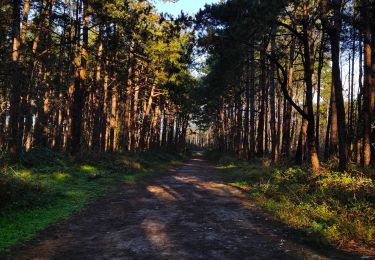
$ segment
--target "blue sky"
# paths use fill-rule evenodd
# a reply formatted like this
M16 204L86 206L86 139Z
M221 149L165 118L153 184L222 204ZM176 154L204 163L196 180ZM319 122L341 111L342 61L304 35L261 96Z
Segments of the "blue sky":
M219 2L219 0L180 0L175 3L169 2L170 3L165 3L160 0L156 0L156 7L159 12L162 12L169 13L176 16L176 15L180 14L181 10L182 10L186 13L193 15L194 14L201 8L203 8L205 4L207 4Z

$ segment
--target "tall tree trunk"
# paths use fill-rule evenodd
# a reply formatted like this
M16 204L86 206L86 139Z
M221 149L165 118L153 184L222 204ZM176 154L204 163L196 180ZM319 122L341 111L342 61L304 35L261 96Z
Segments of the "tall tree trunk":
M362 41L362 37L360 34L359 39L359 46L358 44L359 52L359 61L358 65L359 69L358 81L359 91L357 98L357 107L358 119L356 135L356 161L358 165L361 164L362 159L362 155L363 133L364 128L363 119L363 105L362 107L363 101L363 84L362 80L363 76L363 52Z
M163 115L162 126L162 130L161 145L162 147L166 147L167 143L167 132L168 118L166 113L167 109L166 107L167 103L164 99L164 98L161 99Z
M336 156L338 151L338 145L339 141L338 136L338 124L337 119L338 121L337 111L336 98L333 83L331 86L331 103L330 107L331 111L330 110L331 122L330 140L329 151L329 156Z
M235 116L236 120L235 129L236 133L235 134L235 150L238 158L241 158L242 154L242 137L241 139L242 131L242 108L241 97L241 93L238 93L236 98L235 99Z
M275 90L276 86L275 81L275 67L274 62L270 64L269 78L270 96L269 94L270 102L270 128L271 132L272 154L272 160L274 164L278 163L279 156L278 154L277 131L276 119L275 102L276 102L275 97ZM275 54L275 44L276 46L275 38L276 30L275 28L271 29L273 30L271 37L271 55L274 56Z
M356 54L355 56L356 50L356 32L354 28L352 30L352 43L351 64L351 77L350 86L349 105L349 109L348 114L349 120L348 124L349 128L348 137L348 146L349 148L348 153L349 159L353 159L353 153L352 155L353 150L353 146L354 136L355 135L354 130L354 124L353 126L354 118L354 88L355 67L355 62Z
M363 29L364 51L364 82L363 86L364 92L364 114L363 118L364 120L363 143L363 163L364 167L369 167L371 162L371 135L373 119L374 111L375 99L374 94L375 96L374 76L371 70L373 65L372 62L372 52L373 52L371 44L372 39L371 28L371 22L370 15L369 11L370 1L366 0L362 0L361 3L362 6L361 11L361 16L363 23Z
M306 86L306 102L308 114L308 123L307 134L309 153L311 168L313 172L318 172L320 168L320 164L318 156L317 149L315 133L315 122L313 104L313 84L312 79L314 67L314 64L311 53L312 48L310 40L310 31L311 29L308 23L309 19L308 6L308 1L304 1L304 6L303 40L304 67Z
M246 69L245 76L246 74L245 91L245 104L244 123L244 127L243 144L244 150L243 154L244 158L248 159L249 157L249 150L250 152L249 145L249 134L250 126L249 128L250 108L250 80L251 82L250 75L250 63L249 59L247 59L246 64Z
M322 21L329 36L331 45L332 67L332 75L333 85L336 102L337 116L339 143L339 169L342 171L346 170L347 166L347 156L348 158L347 150L346 135L347 137L346 128L346 122L345 109L343 95L343 90L341 78L340 63L340 38L342 23L342 16L341 12L342 6L342 0L336 1L333 7L334 17L333 16L334 24L330 24L327 17L328 9L328 0L321 0L323 13Z
M265 91L265 95L264 99L265 104L264 117L264 152L267 157L270 153L269 148L270 140L269 121L270 123L269 114L269 87L270 89L269 81L269 73L270 73L267 60L266 61L266 75L265 80L266 78Z
M298 140L298 144L295 157L296 164L301 165L305 159L306 153L306 144L307 138L308 124L309 124L307 119L303 118L300 132ZM308 113L307 105L305 103L304 108L305 113Z
M21 114L22 109L20 105L21 101L21 93L22 91L21 86L22 82L21 79L22 71L21 73L20 54L20 12L21 0L12 0L12 30L11 34L12 38L11 75L10 110L10 117L9 122L10 134L8 146L9 152L13 155L18 155L22 150L22 129L20 129L19 124L22 115Z
M74 87L72 109L71 143L70 150L73 154L80 152L81 147L82 137L83 115L83 110L85 103L86 82L87 76L88 47L88 39L89 19L88 4L88 0L82 0L83 25L82 30L82 34L83 38L82 47L79 53L80 57L80 62L76 69L76 75ZM79 28L79 24L75 25ZM79 37L75 40L79 41ZM79 43L76 44L80 45Z
M328 108L327 126L326 129L325 142L324 159L327 160L328 160L330 156L331 144L331 134L332 130L331 128L333 115L332 100L332 87L331 89L331 95L330 102ZM336 136L337 138L337 135Z
M145 103L145 107L144 107L142 123L141 129L141 133L140 144L139 144L141 151L142 151L146 150L147 146L147 139L144 137L147 137L147 132L148 134L151 130L151 123L152 125L151 118L151 112L153 101L153 100L155 93L156 85L152 84L149 96L146 104L146 101Z
M278 155L279 155L281 150L280 148L280 144L282 144L283 136L283 130L282 126L283 122L283 112L284 114L283 105L283 97L281 91L279 91L277 92L278 102L278 114L277 119L278 117L277 126L277 135L276 150Z
M138 107L139 95L140 85L139 87L138 82L136 79L133 97L132 115L131 124L131 151L136 151L138 147L138 141L137 134L138 128Z
M323 30L319 51L318 71L317 86L317 102L316 131L316 137L319 144L320 139L320 110L321 92L321 88L322 72L324 63L324 59L325 39L325 33ZM319 145L317 147L319 153Z
M266 69L266 57L264 53L266 50L266 41L267 40L263 39L261 57L261 65L260 86L261 90L260 97L260 111L258 123L258 128L257 143L258 145L257 150L257 154L259 157L263 157L264 153L264 128L265 122L264 122L266 114L266 103L265 105L266 99L266 76L267 78Z
M100 123L102 119L103 103L102 98L103 94L102 83L102 70L103 44L102 36L103 32L102 25L99 29L98 42L98 50L97 55L95 75L94 82L94 90L93 88L94 96L93 126L92 147L93 151L100 151L100 136L101 130Z
M249 154L249 158L251 158L256 155L255 154L256 141L255 136L256 131L255 114L255 57L254 42L252 42L250 49L250 53L249 57L250 63L250 72L249 70L250 76L250 141Z
M284 156L289 157L290 153L291 139L291 125L292 109L292 105L288 102L284 101L284 114L283 125L284 127L283 132L282 153ZM288 71L288 91L291 98L293 97L293 88L294 68L295 50L296 42L294 38L293 37L292 41L289 54L289 59L287 71Z

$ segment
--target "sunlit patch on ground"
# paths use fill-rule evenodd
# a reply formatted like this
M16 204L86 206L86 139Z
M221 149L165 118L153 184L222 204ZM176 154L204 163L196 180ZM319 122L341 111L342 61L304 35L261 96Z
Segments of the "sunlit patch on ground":
M154 246L158 248L163 248L165 251L165 247L169 245L171 243L167 233L166 234L166 229L165 224L157 220L153 219L145 219L142 223L141 225L148 239L152 244L152 246Z
M51 175L53 175L53 178L59 181L65 180L66 179L70 177L71 177L71 175L67 173L61 172L55 172Z
M146 189L150 192L157 198L160 200L165 201L175 201L178 199L176 198L168 192L167 192L165 188L158 186L148 186Z
M202 161L192 161L182 167L144 185L125 186L115 194L102 201L89 206L80 216L66 225L62 224L56 228L57 232L52 233L24 251L24 256L35 255L37 249L48 245L50 241L55 241L55 235L67 242L60 248L49 247L54 251L54 258L63 259L68 255L93 259L101 256L106 259L126 258L138 259L245 259L250 256L255 256L261 259L328 259L331 253L319 253L312 249L285 235L291 231L284 227L271 222L254 207L246 197L247 193L243 190L221 182L218 173L213 168ZM41 257L50 255L50 251L39 253Z
M312 242L319 245L332 245L351 251L359 251L364 253L375 252L374 202L373 202L375 185L373 180L357 172L353 173L344 173L329 171L314 177L309 170L300 167L284 168L276 168L264 167L264 162L250 163L236 160L232 157L232 162L226 157L227 163L217 168L222 171L222 180L248 193L254 204L264 208L277 219L293 227L308 233Z
M99 170L95 167L88 165L83 165L79 168L81 168L81 170L90 174L96 174L98 171Z
M159 152L157 156L150 153L144 158L138 154L135 159L121 155L107 155L103 157L87 158L83 161L75 162L61 155L52 156L52 161L42 161L38 158L29 162L32 166L9 167L4 169L5 173L0 179L0 256L9 247L32 238L42 230L56 221L63 219L80 210L90 201L106 194L114 188L123 183L136 183L152 175L154 170L163 169L175 164L178 160L177 156ZM142 161L145 165L149 163L152 167L145 170L143 165L136 160ZM134 166L134 168L126 166L121 160L126 160L128 165Z

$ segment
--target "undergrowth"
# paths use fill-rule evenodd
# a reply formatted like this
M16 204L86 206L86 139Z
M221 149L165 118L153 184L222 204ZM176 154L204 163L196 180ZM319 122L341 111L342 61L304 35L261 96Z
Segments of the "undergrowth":
M37 149L24 154L19 162L11 164L6 156L1 157L0 190L0 252L4 252L12 246L28 240L32 238L49 225L59 220L68 218L72 214L80 210L90 201L109 192L122 183L135 183L153 175L154 171L161 171L182 160L184 156L159 151L140 154L87 154L83 156L74 158L45 149Z
M260 160L247 162L239 161L230 156L222 156L219 161L217 168L223 172L223 180L236 186L247 187L251 196L257 204L265 209L279 220L295 228L306 231L311 241L321 246L330 244L340 248L351 250L362 250L374 252L375 242L375 181L358 171L354 171L342 173L328 170L318 175L313 175L307 168L293 167L276 168Z

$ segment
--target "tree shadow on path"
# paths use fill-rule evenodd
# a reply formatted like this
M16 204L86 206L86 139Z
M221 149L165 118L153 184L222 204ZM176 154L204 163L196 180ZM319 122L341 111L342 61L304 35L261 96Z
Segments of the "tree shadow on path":
M55 225L40 234L37 240L13 253L12 259L332 259L352 259L361 256L349 255L334 249L318 250L303 244L302 233L270 220L247 200L245 192L218 181L219 177L215 169L198 157L178 169L169 172L158 179L139 185L125 185L115 193L90 205L82 212L66 222Z

